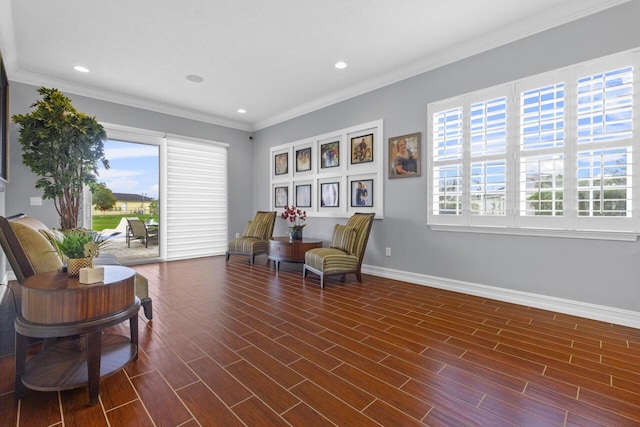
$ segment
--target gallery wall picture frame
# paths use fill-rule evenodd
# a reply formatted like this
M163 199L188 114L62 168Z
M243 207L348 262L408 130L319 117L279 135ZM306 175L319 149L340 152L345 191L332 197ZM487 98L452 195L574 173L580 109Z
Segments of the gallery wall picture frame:
M374 179L363 179L361 180L355 180L351 181L351 193L350 198L352 207L373 207L374 183Z
M274 157L274 175L283 175L288 174L288 167L289 163L288 156L288 152L277 154Z
M284 186L285 187L275 187L274 190L274 206L277 207L286 207L288 204L288 187Z
M374 134L372 133L351 138L350 142L351 154L351 164L356 164L369 162L373 162L374 156Z
M320 203L321 207L339 207L339 200L340 196L339 189L339 182L328 182L320 184Z
M295 205L298 207L312 207L311 194L311 184L306 184L302 185L295 185Z
M311 170L312 153L310 147L305 148L296 150L296 154L295 158L296 162L296 172L302 172Z
M320 145L320 165L321 169L331 168L340 166L340 141L335 141Z
M421 176L421 163L420 159L421 149L421 132L389 138L388 142L389 166L389 179L418 177Z

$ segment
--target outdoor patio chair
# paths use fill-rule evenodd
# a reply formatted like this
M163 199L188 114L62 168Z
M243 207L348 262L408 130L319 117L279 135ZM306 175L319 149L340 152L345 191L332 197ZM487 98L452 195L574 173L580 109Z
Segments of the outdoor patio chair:
M131 247L131 240L139 240L148 248L149 240L157 242L158 238L158 231L156 226L152 229L147 227L142 220L137 219L133 219L127 218L128 225L127 229L126 240L128 247Z

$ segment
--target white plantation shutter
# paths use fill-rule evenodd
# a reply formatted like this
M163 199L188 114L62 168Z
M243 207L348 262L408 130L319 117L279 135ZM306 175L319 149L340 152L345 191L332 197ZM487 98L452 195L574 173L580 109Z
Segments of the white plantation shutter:
M598 232L605 238L622 235L616 232L640 232L639 192L634 190L634 171L640 171L640 156L634 153L639 147L637 130L639 122L637 108L640 97L634 93L634 81L638 81L640 52L632 52L535 76L493 88L470 93L428 105L429 129L427 140L433 155L428 159L430 202L428 223L437 226L478 226L536 230L571 231L571 236L584 236L583 232Z
M166 260L172 260L225 254L228 240L227 196L227 144L168 136L166 145L167 173L166 196L164 200L166 208Z

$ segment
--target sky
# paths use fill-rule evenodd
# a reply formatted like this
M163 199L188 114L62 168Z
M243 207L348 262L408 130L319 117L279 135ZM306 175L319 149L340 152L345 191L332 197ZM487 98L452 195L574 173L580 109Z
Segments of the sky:
M159 146L108 140L104 143L105 156L110 162L110 169L105 170L100 162L98 181L104 183L114 193L123 193L138 194L157 199L159 195Z

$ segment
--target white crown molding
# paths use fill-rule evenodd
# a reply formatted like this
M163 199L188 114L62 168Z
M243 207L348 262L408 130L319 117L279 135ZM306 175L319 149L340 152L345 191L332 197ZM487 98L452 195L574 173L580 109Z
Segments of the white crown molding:
M541 19L533 19L527 23L509 26L487 35L431 55L418 62L404 66L395 67L393 72L317 99L263 120L252 123L254 132L335 104L441 67L472 56L513 42L582 18L618 5L629 2L631 0L611 0L603 2L592 8L584 10L579 14L562 14L563 17L541 25ZM556 11L549 11L550 15Z
M128 95L112 91L104 90L80 85L70 82L20 70L14 70L9 79L16 82L38 86L55 87L63 92L128 106L207 123L250 132L253 128L249 124L212 115L207 113L176 106L135 96Z
M38 86L53 86L65 92L189 119L250 132L260 130L378 89L451 63L523 38L625 3L632 0L613 0L601 1L596 5L579 13L566 13L556 8L545 13L546 16L561 16L556 19L541 19L545 16L532 17L529 21L505 27L484 36L437 53L430 54L421 61L401 67L396 67L394 72L362 83L303 104L291 109L252 123L232 120L206 113L120 93L75 84L20 70L16 49L11 0L0 0L0 44L10 80Z
M433 276L367 265L363 265L362 272L376 276L456 292L517 304L524 306L548 310L629 327L640 328L640 312L626 310L576 301L496 287Z

